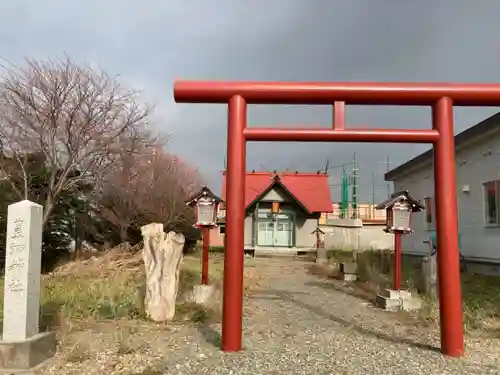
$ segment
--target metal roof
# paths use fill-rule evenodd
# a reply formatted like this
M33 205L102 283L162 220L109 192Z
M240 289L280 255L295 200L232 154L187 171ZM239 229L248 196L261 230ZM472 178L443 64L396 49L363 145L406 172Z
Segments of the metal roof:
M245 207L247 208L257 200L261 198L264 193L269 190L278 183L282 187L308 212L313 213L332 212L333 210L328 179L328 175L321 173L281 172L246 172L245 191ZM226 174L224 170L223 174L222 197L226 199Z
M413 212L418 212L424 210L426 206L424 206L414 198L410 196L408 190L403 190L405 191L401 191L393 193L390 198L382 202L375 207L375 209L386 209L393 206L398 202L405 201L409 203L411 207Z

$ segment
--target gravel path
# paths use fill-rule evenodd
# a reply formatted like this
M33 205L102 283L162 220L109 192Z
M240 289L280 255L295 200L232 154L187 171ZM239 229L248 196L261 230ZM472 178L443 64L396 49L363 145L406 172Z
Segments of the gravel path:
M435 347L439 345L439 333L401 324L392 314L384 312L357 298L335 289L333 284L307 273L304 262L288 259L251 259L248 263L259 268L264 277L262 283L255 288L245 302L244 341L245 350L241 353L223 354L218 348L219 326L199 327L186 326L156 327L145 325L129 328L130 339L121 339L128 345L136 345L135 349L125 350L109 344L117 333L116 329L84 331L94 348L93 353L72 353L77 358L68 362L68 354L59 354L50 366L38 373L63 375L78 374L136 374L150 375L173 374L253 374L333 374L337 375L378 374L388 375L395 374L500 374L499 340L471 340L467 342L467 355L460 360L443 357Z

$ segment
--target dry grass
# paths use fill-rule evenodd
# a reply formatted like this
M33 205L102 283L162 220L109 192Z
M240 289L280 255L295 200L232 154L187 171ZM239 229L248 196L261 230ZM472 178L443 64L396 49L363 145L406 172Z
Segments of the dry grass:
M464 327L470 333L486 333L498 336L500 332L500 277L463 273L461 278L463 303ZM379 291L385 288L391 287L393 278L393 253L389 251L364 251L357 254L359 281L345 286L349 291L365 299L373 300ZM421 324L431 325L439 323L439 305L436 298L423 296L423 307L416 317ZM402 283L404 288L416 292L419 284L420 270L418 265L403 260L403 278ZM335 265L340 262L352 259L352 252L339 250L329 252L331 263L330 268L323 268L321 272L320 266L311 271L330 277L336 275L337 269Z
M53 272L42 277L41 314L41 329L58 328L62 330L67 330L76 325L90 321L129 319L146 319L143 304L143 294L145 283L145 276L143 267L141 246L131 247L127 245L121 245L106 252L99 256L80 261L71 262L61 266ZM180 272L178 314L175 316L180 320L193 320L197 322L211 318L211 313L198 306L182 302L182 296L186 293L196 284L200 282L201 265L198 256L185 256ZM212 256L210 271L211 281L216 284L221 279L222 271L222 262L219 256ZM79 357L83 349L75 347L75 357ZM0 301L0 319L3 309L3 301ZM1 280L0 292L3 292L3 280Z

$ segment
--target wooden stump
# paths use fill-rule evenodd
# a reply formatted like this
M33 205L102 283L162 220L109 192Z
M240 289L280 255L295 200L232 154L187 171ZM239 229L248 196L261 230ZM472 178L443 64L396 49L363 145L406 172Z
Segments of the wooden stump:
M153 223L141 227L141 230L144 242L143 257L145 266L146 280L145 302L144 305L147 316L154 321L161 322L172 320L175 314L175 304L177 296L178 288L180 267L183 255L183 250L185 239L183 235L179 233L171 232L167 234L163 232L163 224Z

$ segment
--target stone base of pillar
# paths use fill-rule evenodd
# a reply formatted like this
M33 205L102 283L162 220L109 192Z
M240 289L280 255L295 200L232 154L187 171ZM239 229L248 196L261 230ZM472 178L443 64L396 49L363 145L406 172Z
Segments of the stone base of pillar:
M22 341L11 342L7 341L0 341L0 373L14 374L24 372L27 370L32 370L40 366L44 362L55 355L56 351L56 336L55 332L43 332Z

